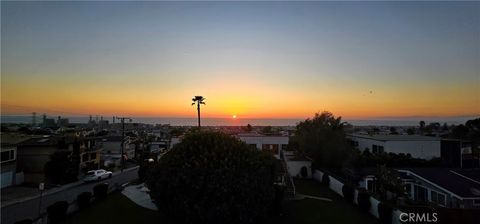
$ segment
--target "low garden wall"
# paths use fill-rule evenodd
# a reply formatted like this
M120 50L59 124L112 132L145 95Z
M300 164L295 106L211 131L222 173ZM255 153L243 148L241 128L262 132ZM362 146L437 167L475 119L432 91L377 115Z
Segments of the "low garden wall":
M339 180L338 179L327 174L329 177L329 188L341 196L344 197L342 190L344 183ZM380 202L379 200L375 198L370 196L370 204L371 204L369 212L371 214L376 218L380 218L380 215L378 209L378 205ZM393 210L392 213L392 224L400 224L401 222L398 217L400 216L401 211L399 210ZM315 170L312 176L317 181L322 182L323 177L325 173L319 170ZM353 203L357 205L358 205L358 198L359 190L355 188L354 193L354 198Z
M301 175L301 171L302 167L306 167L307 171L307 178L311 178L312 177L311 168L311 162L309 161L299 161L287 160L287 165L288 173L293 177L302 177Z

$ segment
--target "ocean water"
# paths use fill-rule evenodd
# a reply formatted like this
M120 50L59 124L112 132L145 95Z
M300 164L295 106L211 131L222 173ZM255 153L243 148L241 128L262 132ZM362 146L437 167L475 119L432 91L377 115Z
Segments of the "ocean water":
M427 124L431 122L448 123L446 124L453 125L463 124L468 120L476 118L472 116L464 117L429 118L402 118L380 119L358 120L352 120L346 119L345 121L357 126L366 126L370 125L375 126L417 126L421 120L425 121ZM248 124L255 126L294 126L299 122L305 120L300 118L294 119L247 119L239 118L235 119L231 118L202 118L201 121L203 126L245 126ZM197 125L197 118L184 118L162 117L133 117L131 121L135 123L158 124L169 124L173 126L193 126ZM32 123L32 117L30 116L2 115L1 118L1 123ZM87 123L89 119L88 117L74 117L62 116L62 118L68 118L70 123ZM37 123L41 121L41 117L37 115ZM112 118L108 119L111 124Z

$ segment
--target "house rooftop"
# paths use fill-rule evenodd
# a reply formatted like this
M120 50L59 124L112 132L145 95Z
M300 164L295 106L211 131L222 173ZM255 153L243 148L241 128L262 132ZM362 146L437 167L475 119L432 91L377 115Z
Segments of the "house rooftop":
M416 135L386 135L376 134L372 135L356 134L347 134L348 137L362 138L366 139L370 139L380 141L440 141L441 139L442 138L435 137Z
M411 172L414 176L420 177L458 196L465 198L480 198L480 169L464 170L457 169L439 168L410 168L406 169L403 169Z
M54 146L58 145L58 139L54 138L56 137L48 136L44 136L46 137L37 137L28 139L20 143L19 144L19 145L24 146Z
M289 136L279 135L281 134L271 135L267 135L254 132L250 132L252 133L241 133L235 134L236 136L241 137L287 137Z
M118 142L122 141L122 136L118 135L120 136L104 136L102 137L102 141L106 141L111 142L120 141ZM125 138L128 138L126 135Z
M1 145L4 146L13 146L17 145L22 142L30 138L35 137L39 137L37 136L33 136L15 133L2 133L1 136Z

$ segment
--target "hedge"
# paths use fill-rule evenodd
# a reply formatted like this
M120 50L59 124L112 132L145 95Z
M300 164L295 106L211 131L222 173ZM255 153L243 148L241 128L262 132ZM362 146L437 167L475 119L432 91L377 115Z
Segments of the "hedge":
M64 223L66 220L66 216L69 205L67 201L61 201L54 203L54 204L47 207L48 217L49 223L52 224Z
M89 206L90 201L92 196L92 193L90 192L83 192L77 196L77 202L79 209L83 209Z
M362 211L367 212L370 210L371 206L370 198L370 194L368 192L364 191L359 191L357 199L358 203L359 206Z
M93 189L95 200L101 200L106 198L108 193L108 184L106 183L101 183L103 184L99 184L95 185Z
M25 219L15 222L15 224L32 224L33 222L33 220L31 219Z
M391 224L392 220L392 209L391 205L381 202L378 205L378 211L379 215L380 223L387 224Z
M342 191L343 195L346 200L347 201L352 203L354 198L354 192L355 192L353 187L347 184L344 184L342 188Z

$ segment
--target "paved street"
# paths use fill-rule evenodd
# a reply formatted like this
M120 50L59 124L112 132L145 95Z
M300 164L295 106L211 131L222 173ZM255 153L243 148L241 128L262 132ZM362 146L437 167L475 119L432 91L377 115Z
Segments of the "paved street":
M135 180L138 176L138 167L134 167L125 170L123 173L115 172L112 178L101 182L87 183L78 182L57 188L51 189L43 193L41 208L42 213L45 213L48 206L58 201L64 200L71 203L76 199L77 195L83 192L88 191L93 193L93 186L99 183L109 183L109 186L112 187L117 184L120 185L130 181ZM12 224L17 221L28 218L34 219L38 217L39 205L40 200L39 195L11 202L5 203L2 202L1 213L1 224Z

